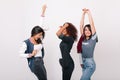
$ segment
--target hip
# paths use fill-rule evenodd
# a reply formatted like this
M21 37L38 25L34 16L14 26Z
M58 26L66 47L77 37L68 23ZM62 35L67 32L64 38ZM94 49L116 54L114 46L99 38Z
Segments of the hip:
M96 64L93 58L82 58L83 62L83 63L85 66L94 67L96 66Z

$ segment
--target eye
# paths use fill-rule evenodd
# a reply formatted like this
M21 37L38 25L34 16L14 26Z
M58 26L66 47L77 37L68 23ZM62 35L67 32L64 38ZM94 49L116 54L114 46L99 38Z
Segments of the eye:
M86 28L85 31L88 31Z

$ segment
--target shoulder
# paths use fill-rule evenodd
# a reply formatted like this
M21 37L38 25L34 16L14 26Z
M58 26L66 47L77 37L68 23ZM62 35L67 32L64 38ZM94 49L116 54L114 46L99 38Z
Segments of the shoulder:
M26 43L29 42L29 39L27 39L23 41Z
M92 36L91 38L94 40L97 36L96 31Z
M23 41L28 45L29 44L31 44L30 39L27 39Z
M92 35L91 39L93 40L97 40L95 41L98 42L98 37L96 32Z

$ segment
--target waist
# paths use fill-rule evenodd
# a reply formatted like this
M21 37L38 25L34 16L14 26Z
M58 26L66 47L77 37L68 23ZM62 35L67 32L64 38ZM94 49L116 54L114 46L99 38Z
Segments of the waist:
M34 59L38 59L42 60L44 58L40 57L34 57Z
M91 60L94 61L94 58L92 57L90 58L82 58L83 62L85 60L89 60L87 61Z
M94 54L92 53L86 52L82 52L82 57L85 58L93 58Z
M33 57L42 57L42 53L40 52L39 52Z

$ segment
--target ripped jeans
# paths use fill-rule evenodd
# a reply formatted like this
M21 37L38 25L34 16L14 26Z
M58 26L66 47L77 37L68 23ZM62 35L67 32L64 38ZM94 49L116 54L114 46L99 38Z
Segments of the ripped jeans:
M83 58L83 62L82 75L80 80L91 80L91 77L94 72L96 68L96 66L95 62L93 58Z

